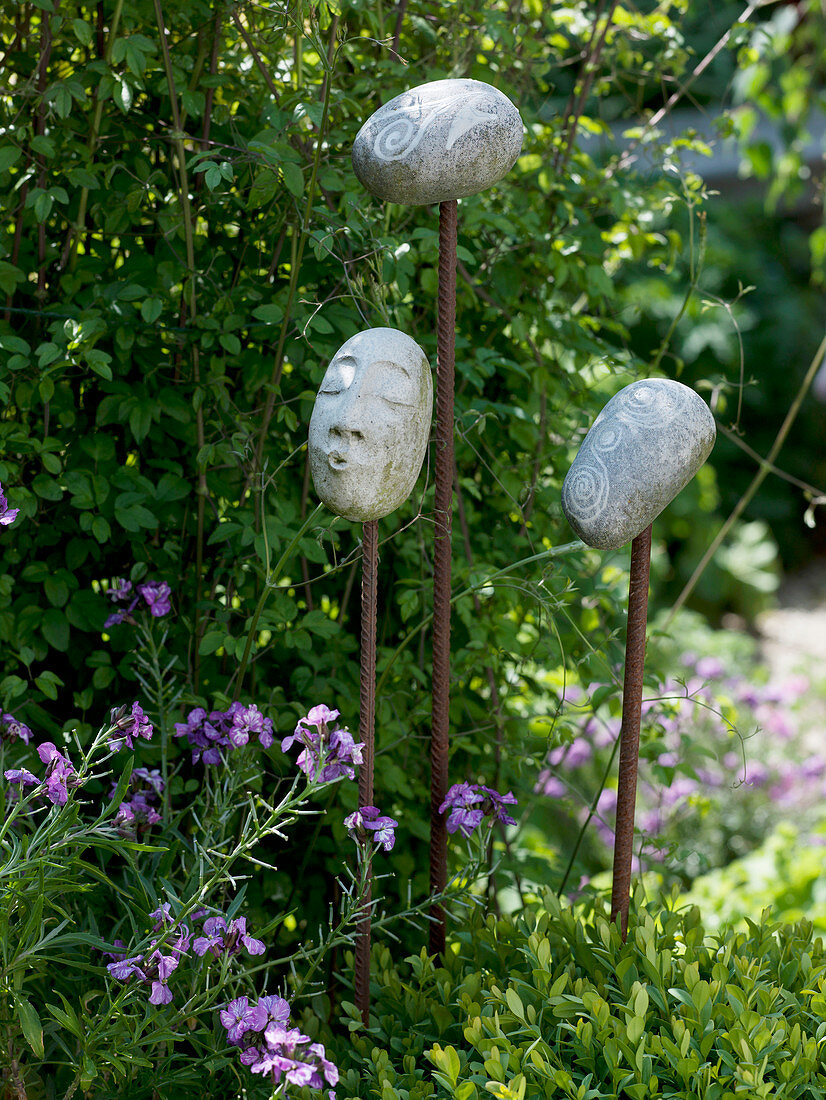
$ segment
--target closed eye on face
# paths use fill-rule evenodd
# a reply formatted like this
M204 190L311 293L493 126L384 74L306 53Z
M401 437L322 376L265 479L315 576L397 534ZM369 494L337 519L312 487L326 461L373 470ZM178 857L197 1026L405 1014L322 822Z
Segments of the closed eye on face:
M355 377L357 364L355 359L350 356L342 356L331 363L323 379L319 392L323 394L336 395L349 388Z
M416 406L417 388L418 388L407 370L399 364L385 360L372 363L368 369L364 382L362 392L365 396L378 397L391 407L403 408Z

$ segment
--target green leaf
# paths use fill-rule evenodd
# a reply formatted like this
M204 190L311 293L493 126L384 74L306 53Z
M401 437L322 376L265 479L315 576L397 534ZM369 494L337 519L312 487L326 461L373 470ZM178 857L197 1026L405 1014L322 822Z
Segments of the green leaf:
M283 309L277 304L271 303L256 307L252 312L252 316L261 321L270 324L276 324L282 320L284 314Z
M49 699L53 701L57 699L57 687L62 686L64 682L57 676L53 673L46 671L35 678L35 684Z
M204 180L206 185L210 190L214 190L222 181L223 178L220 169L217 165L213 164L209 166L204 174Z
M53 607L63 607L68 600L70 594L68 586L62 578L50 574L44 581L44 589L48 598Z
M14 994L14 998L17 1015L24 1036L37 1058L44 1058L43 1030L39 1016L30 1002L20 994Z
M63 612L53 607L44 613L41 626L44 637L51 646L59 651L64 652L68 649L70 634L69 624Z
M222 347L231 354L236 355L240 353L241 349L241 343L237 336L231 333L221 333L219 336L219 341Z
M321 609L316 609L307 613L301 621L301 626L305 629L320 637L325 638L331 637L337 633L339 629L338 624L326 616Z
M72 102L72 97L65 85L61 84L55 91L53 99L56 112L61 119L67 118L71 112Z
M92 41L92 27L87 23L80 19L74 19L72 23L73 30L76 37L81 44L87 47L91 45Z
M303 173L299 165L291 163L284 163L280 166L286 188L294 197L298 198L302 196L304 189L304 182Z
M133 100L133 95L131 87L125 79L121 77L116 77L112 91L112 98L125 115L130 110Z
M92 518L91 531L96 540L101 544L108 542L111 537L111 528L107 520L103 516L97 515Z
M54 501L58 501L62 499L63 495L63 490L58 482L45 474L38 474L32 480L31 487L37 495L43 499Z
M0 148L0 172L5 172L10 168L20 159L21 153L20 147L9 145Z
M213 654L223 643L225 632L224 630L208 632L202 639L199 648L199 655L206 656Z
M141 316L146 323L150 324L157 320L161 313L163 304L160 298L147 298L142 304L141 309Z
M53 141L44 135L35 135L31 140L29 144L30 150L40 156L47 158L52 158L55 154L56 150Z
M41 191L36 197L34 201L34 211L36 219L39 223L45 222L53 206L53 196L45 191Z

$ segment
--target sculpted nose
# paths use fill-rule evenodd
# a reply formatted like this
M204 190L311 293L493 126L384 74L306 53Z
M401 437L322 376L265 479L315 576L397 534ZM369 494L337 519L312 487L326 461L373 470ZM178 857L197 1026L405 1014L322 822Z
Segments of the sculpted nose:
M330 428L330 436L331 440L339 450L346 450L354 442L362 440L364 438L363 434L360 430L349 425L335 424Z

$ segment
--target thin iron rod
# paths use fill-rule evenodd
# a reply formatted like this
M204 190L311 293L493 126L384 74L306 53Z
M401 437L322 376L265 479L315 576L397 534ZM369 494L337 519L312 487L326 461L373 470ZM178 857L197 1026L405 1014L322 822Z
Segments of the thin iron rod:
M640 733L650 564L651 530L650 526L632 541L629 586L625 670L624 677L613 870L611 913L612 923L620 913L622 940L627 936Z
M358 774L359 808L373 805L375 718L377 586L378 556L378 522L374 520L363 523L361 611L361 657L359 738L364 744ZM371 922L372 871L369 866L361 901L368 908L359 923L355 948L355 1002L365 1026L369 1026ZM369 852L371 845L367 842L364 849L365 858L370 858Z
M430 889L433 894L444 893L447 880L447 846L446 817L438 810L447 795L448 778L450 676L451 578L451 542L453 499L456 278L457 242L457 200L440 203L439 224L435 477L433 660L431 748L431 800ZM432 955L442 955L445 948L445 914L441 904L431 906L430 951Z

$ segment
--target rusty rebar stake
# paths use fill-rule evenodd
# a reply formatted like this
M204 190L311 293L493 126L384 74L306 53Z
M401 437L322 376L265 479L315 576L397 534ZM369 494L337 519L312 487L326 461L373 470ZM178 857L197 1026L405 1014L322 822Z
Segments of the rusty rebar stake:
M430 888L432 894L443 893L447 879L447 844L446 817L438 811L447 794L449 737L451 592L451 542L453 498L456 277L457 245L457 200L439 203L439 228L436 414L433 652L431 751L431 799ZM430 911L430 953L441 956L445 948L445 914L441 904L434 904Z
M645 651L652 526L651 525L632 541L630 569L625 662L620 743L611 909L612 923L620 913L622 940L627 937L639 749Z
M361 611L361 654L359 738L364 744L358 775L359 808L373 805L375 718L377 585L378 559L378 520L363 523ZM360 900L367 906L366 913L359 923L355 948L355 1002L365 1026L369 1026L371 924L372 870L368 869L364 892Z

